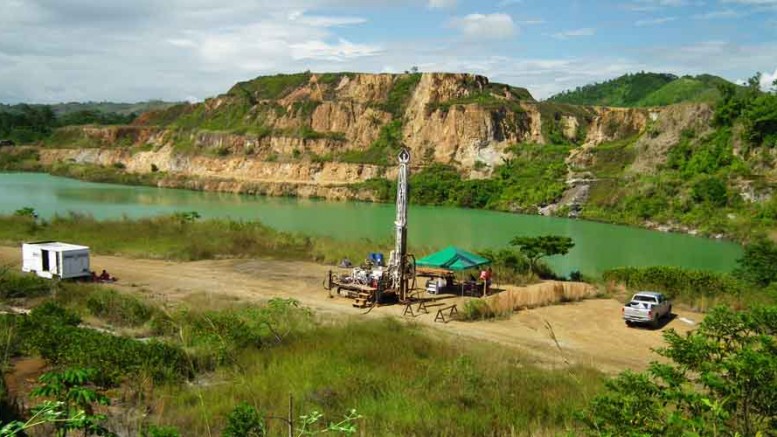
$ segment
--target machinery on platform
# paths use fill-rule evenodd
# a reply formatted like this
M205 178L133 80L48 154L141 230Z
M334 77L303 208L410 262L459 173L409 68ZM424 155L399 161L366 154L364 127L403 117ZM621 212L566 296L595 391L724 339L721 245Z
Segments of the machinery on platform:
M380 303L396 301L404 303L410 299L410 293L415 287L415 259L413 255L407 253L407 230L408 186L410 155L409 151L403 148L398 155L398 168L395 231L395 247L390 254L388 264L384 266L380 263L371 262L353 269L350 274L336 275L330 270L324 286L332 295L332 290L336 289L337 294L355 299L353 306L361 308L366 308Z

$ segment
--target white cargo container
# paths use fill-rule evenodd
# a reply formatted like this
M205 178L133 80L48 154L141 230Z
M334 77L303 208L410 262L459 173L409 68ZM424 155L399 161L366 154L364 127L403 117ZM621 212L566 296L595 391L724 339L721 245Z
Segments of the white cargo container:
M22 272L33 272L39 276L50 279L56 277L63 279L82 277L90 276L89 247L53 241L43 241L45 242L23 243L22 248Z

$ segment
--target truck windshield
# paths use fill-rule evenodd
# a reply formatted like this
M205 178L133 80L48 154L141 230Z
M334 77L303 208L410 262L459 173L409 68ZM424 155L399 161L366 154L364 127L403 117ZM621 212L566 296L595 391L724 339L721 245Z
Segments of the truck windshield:
M657 299L655 297L647 296L635 295L632 300L636 301L645 302L652 302L650 303L656 302Z

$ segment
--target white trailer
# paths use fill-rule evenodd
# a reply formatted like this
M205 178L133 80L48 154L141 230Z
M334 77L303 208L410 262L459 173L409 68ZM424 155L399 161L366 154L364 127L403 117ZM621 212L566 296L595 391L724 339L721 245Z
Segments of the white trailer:
M52 279L56 277L63 279L91 276L88 247L53 241L45 241L41 242L27 243L22 244L22 272L32 272L41 277Z

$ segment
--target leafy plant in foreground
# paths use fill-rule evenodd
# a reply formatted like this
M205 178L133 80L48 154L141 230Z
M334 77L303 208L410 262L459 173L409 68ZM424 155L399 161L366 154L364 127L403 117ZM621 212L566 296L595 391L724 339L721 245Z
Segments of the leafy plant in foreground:
M108 397L89 387L90 380L95 376L95 371L91 369L67 369L61 372L52 372L44 373L38 380L43 384L32 391L32 396L39 397L53 398L57 401L59 410L63 416L74 420L58 423L56 435L63 437L71 430L82 430L85 435L110 435L111 433L99 423L106 419L106 415L96 413L94 408L98 405L110 405Z
M769 435L777 426L777 305L738 313L724 307L718 307L707 316L698 329L683 336L671 329L663 334L668 346L657 351L667 362L653 362L646 373L625 372L606 383L606 392L593 400L587 410L580 416L592 435L616 436L677 435L715 436L720 435Z

